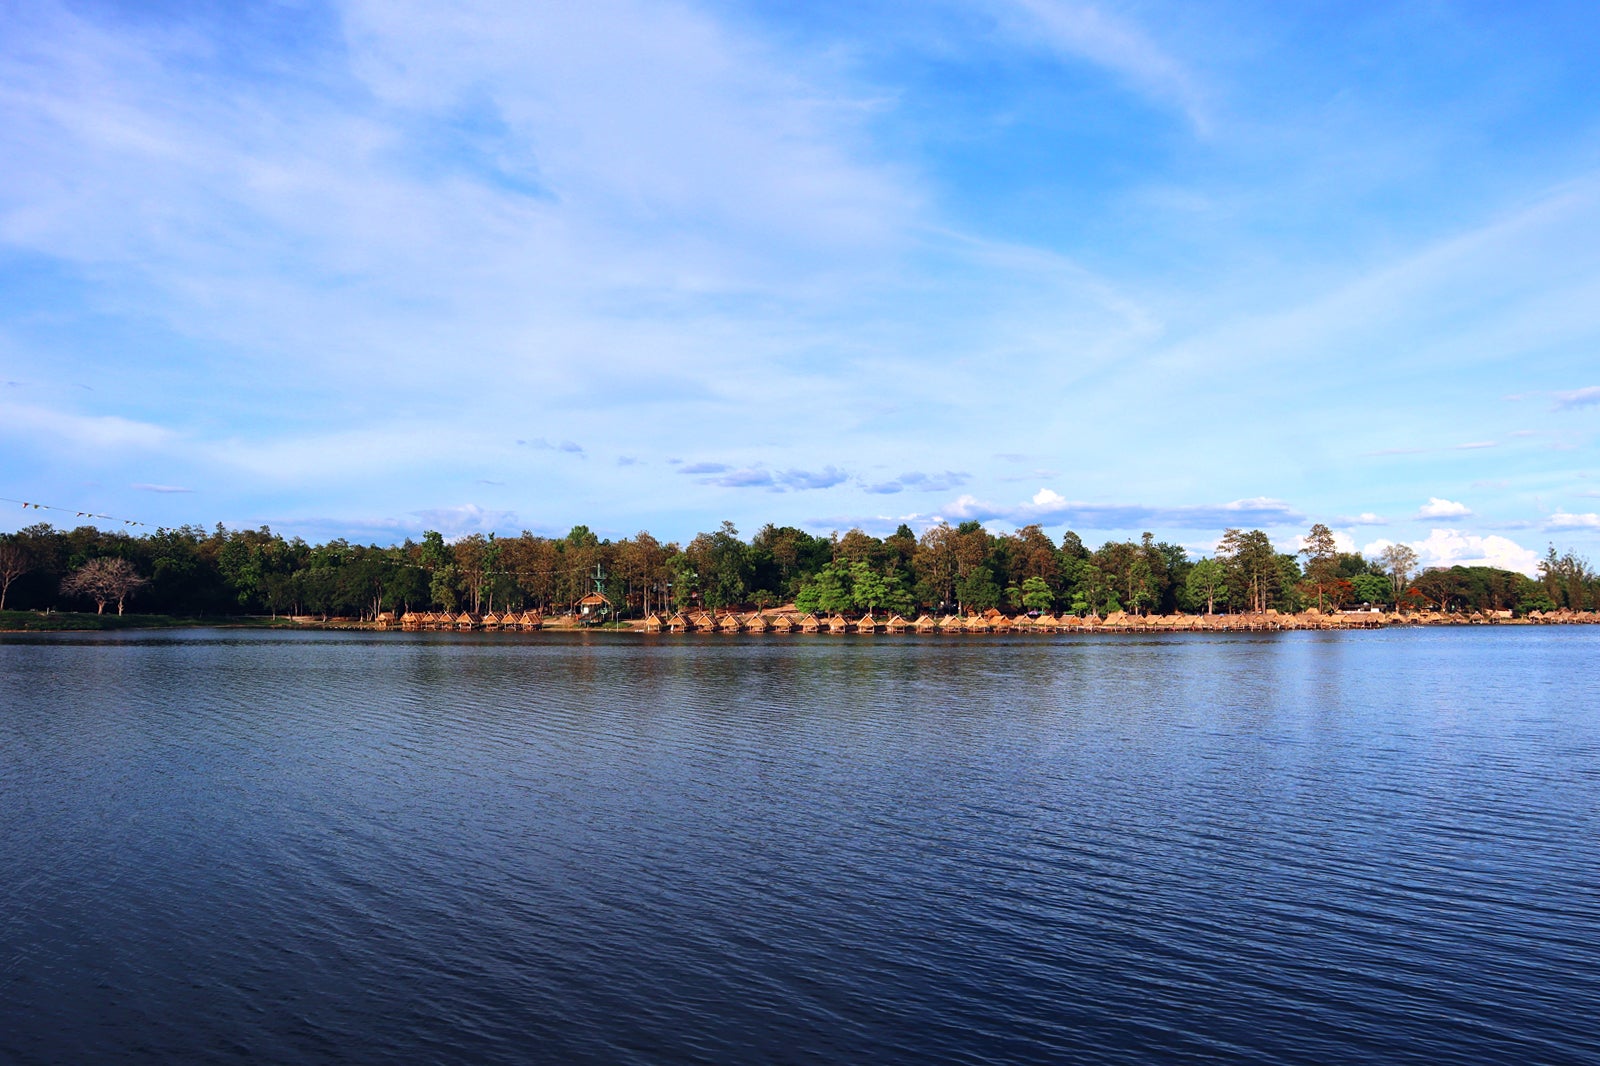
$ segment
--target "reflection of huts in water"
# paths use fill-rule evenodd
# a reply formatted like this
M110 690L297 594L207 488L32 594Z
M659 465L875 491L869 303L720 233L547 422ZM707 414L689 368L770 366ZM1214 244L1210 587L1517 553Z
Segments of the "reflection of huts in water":
M912 623L912 628L920 633L931 633L936 631L938 624L937 619L927 613L923 613L918 616L916 620Z
M797 627L794 618L787 612L776 616L770 623L770 631L778 633L792 633Z
M753 633L766 633L773 627L767 618L759 612L752 612L743 619L745 631Z
M895 613L890 616L884 624L884 629L890 633L900 633L906 631L911 624L899 614Z
M829 633L836 634L843 634L849 631L853 624L841 614L836 613L826 620L826 627Z
M854 623L856 633L869 634L875 634L882 623L869 611Z

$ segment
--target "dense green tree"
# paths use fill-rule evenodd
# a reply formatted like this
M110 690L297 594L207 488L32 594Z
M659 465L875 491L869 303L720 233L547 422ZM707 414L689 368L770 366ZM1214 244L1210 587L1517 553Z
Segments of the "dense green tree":
M1206 615L1214 614L1216 605L1226 604L1229 595L1227 574L1223 565L1214 559L1202 558L1189 569L1186 584L1187 590L1195 605L1204 604Z

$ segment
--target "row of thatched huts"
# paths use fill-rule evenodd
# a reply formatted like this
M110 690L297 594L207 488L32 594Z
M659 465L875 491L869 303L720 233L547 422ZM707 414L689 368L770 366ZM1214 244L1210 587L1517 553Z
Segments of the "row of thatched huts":
M1600 611L1533 612L1519 619L1507 610L1455 614L1428 611L1403 613L1353 612L1282 614L1275 611L1252 614L1187 615L1133 615L1118 611L1104 617L1048 614L1008 616L993 608L981 614L935 616L924 613L910 621L898 613L867 613L859 617L798 612L791 609L765 612L699 611L648 615L631 626L648 633L919 633L930 634L1114 632L1180 632L1199 631L1246 632L1377 628L1392 625L1485 624L1567 624L1600 623ZM398 616L387 612L377 617L376 628L415 631L535 631L547 626L544 617L537 611L475 612L405 612ZM552 620L557 628L582 624L583 619L573 614Z
M788 633L961 633L1057 633L1081 631L1254 631L1294 629L1372 628L1385 623L1376 615L1209 615L1139 616L1116 612L1106 617L1044 614L1007 616L995 609L980 614L936 616L923 614L911 621L899 614L878 615L870 612L860 617L784 612L698 612L648 616L636 626L647 632Z
M529 631L541 629L544 623L541 613L530 611L489 612L482 614L467 612L424 612L406 611L397 618L391 613L380 614L376 621L376 627L380 629L399 628L406 631L438 631L443 630L466 631Z

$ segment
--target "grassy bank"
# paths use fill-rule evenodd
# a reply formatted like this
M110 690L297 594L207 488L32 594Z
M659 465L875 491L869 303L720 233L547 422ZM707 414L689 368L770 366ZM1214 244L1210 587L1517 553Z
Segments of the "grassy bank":
M265 628L297 628L297 623L281 618L275 621L269 618L250 616L223 616L189 617L151 614L99 615L87 612L41 612L0 610L0 631L23 632L66 631L99 631L177 628L200 626L219 626Z

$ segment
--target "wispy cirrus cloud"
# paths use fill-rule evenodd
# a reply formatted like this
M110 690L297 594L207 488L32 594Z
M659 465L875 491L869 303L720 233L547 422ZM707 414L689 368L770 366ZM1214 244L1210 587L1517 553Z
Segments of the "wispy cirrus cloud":
M1212 126L1206 96L1196 75L1138 24L1100 4L1081 3L1076 0L999 0L991 6L1002 21L1035 43L1059 54L1088 61L1115 73L1145 97L1181 111L1197 132L1206 133Z
M1591 406L1600 405L1600 386L1589 386L1573 390L1555 393L1553 409L1559 411Z
M142 483L135 483L130 486L133 490L163 494L176 494L191 493L195 490L190 488L160 484Z
M517 439L515 444L535 450L555 451L567 454L575 455L581 458L587 458L585 450L581 445L569 440L564 440L553 442L543 437L526 439Z
M850 480L848 474L831 465L816 471L800 469L771 469L762 464L741 468L734 468L726 464L710 462L682 465L678 473L693 476L700 484L725 488L757 488L775 492L803 491L830 488Z
M962 486L970 480L970 474L949 470L938 473L908 472L890 480L861 484L864 492L875 495L888 495L911 491L949 491Z
M1223 504L1162 506L1076 502L1048 488L1040 490L1029 502L1010 506L996 506L966 494L944 508L942 517L957 520L999 521L1018 525L1064 523L1094 530L1129 530L1149 525L1189 529L1248 526L1279 526L1302 522L1306 515L1283 501L1264 497L1238 500Z

